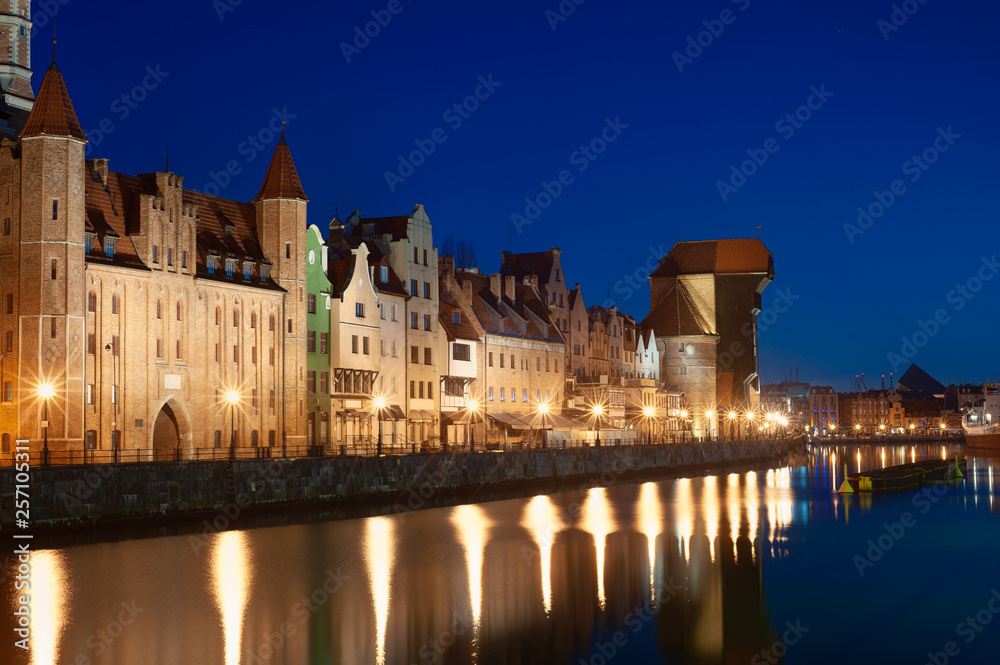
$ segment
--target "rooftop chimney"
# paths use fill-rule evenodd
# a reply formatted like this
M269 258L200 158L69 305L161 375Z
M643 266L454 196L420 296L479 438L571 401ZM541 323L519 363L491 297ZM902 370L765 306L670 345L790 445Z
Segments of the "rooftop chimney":
M490 289L495 298L500 299L501 297L501 275L497 273L490 275Z
M516 280L514 276L505 276L505 282L504 289L506 297L513 303L516 303Z

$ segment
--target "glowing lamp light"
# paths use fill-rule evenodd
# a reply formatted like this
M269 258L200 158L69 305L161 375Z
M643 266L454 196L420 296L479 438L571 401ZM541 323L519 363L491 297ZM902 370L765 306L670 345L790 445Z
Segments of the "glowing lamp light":
M855 427L856 430L861 430L861 426L860 424L856 424Z
M686 410L682 410L680 414L681 418L686 418L688 417L688 413Z
M39 397L46 399L51 398L55 396L55 390L51 383L43 383L38 388L38 393Z
M710 410L707 410L705 415L707 419L710 419L714 417L714 411Z
M755 419L755 415L753 411L749 411L746 416L748 420L752 421Z
M549 411L549 407L548 403L540 403L538 406L538 412L543 415L547 414Z
M477 412L479 408L479 404L477 400L473 400L468 403L468 409L473 412Z
M227 402L231 405L236 405L240 400L239 392L230 390L226 393L225 398Z
M594 415L598 416L602 415L604 410L602 405L595 405L592 410Z
M737 416L736 412L730 411L728 415L728 418L731 420L735 419Z
M644 416L649 417L653 417L655 414L655 409L652 407L644 407L643 412Z
M373 405L375 409L380 410L384 409L386 406L386 399L383 397L376 397L373 401Z

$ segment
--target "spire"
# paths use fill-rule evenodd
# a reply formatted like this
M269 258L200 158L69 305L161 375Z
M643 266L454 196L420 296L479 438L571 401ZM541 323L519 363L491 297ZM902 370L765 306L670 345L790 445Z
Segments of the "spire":
M308 201L301 184L289 147L285 140L283 121L282 135L274 154L260 191L254 201L277 199L295 199L303 201Z
M36 101L20 137L47 136L68 137L87 142L60 71L54 60L43 80Z

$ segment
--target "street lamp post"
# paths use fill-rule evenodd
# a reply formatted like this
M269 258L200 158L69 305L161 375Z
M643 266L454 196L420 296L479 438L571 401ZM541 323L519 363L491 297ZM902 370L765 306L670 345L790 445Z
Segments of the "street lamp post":
M738 417L735 411L730 411L728 416L730 423L729 432L729 436L730 440L735 439L735 428L734 430L735 425L733 421Z
M227 392L225 397L230 407L231 432L230 449L230 460L235 458L236 441L235 436L235 407L240 399L239 392L232 390Z
M683 409L680 413L682 429L682 443L686 443L687 420L688 416L688 411Z
M48 406L49 401L55 394L54 387L48 383L44 383L38 387L38 394L43 400L43 409L44 411L42 425L44 430L43 453L43 465L49 465L48 432L49 427Z
M652 446L652 425L655 414L655 408L648 406L644 408L643 413L645 417L647 433L647 443Z
M598 404L593 407L592 412L596 420L596 447L601 447L600 435L601 421L601 417L603 413L603 405Z
M378 436L376 450L376 456L382 456L383 434L383 429L382 425L383 419L383 411L386 405L386 400L382 397L376 397L372 403L377 411L378 423Z
M470 422L471 422L470 431L470 452L475 452L475 435L476 417L479 407L479 401L473 400L469 402L468 407L467 407L471 415Z
M714 427L714 418L715 414L713 410L708 409L705 414L706 419L708 428L708 440L711 441L712 439Z

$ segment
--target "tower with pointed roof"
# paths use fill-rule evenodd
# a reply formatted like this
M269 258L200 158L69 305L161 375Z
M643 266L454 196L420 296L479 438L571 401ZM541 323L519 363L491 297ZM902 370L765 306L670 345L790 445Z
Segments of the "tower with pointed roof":
M304 413L308 407L305 402L307 396L303 378L307 363L306 346L307 325L306 280L306 265L303 259L307 251L307 199L286 140L283 126L281 136L259 192L254 200L257 237L264 255L271 261L270 276L286 293L282 323L284 334L283 374L285 378L284 434L287 445L305 445Z
M0 63L0 88L2 92L3 112L8 113L12 110L31 111L35 98L31 85L31 33L33 25L31 18L31 0L3 0L0 4L0 52L6 56Z
M19 236L11 248L18 253L20 282L14 296L18 301L17 332L21 349L18 392L23 397L38 394L39 385L51 384L55 395L48 400L48 445L50 450L79 450L83 441L84 373L84 291L85 146L86 141L60 70L54 60L43 80L38 97L20 137ZM37 410L43 406L37 399L33 408L25 408L30 402L22 399L20 432L39 439L44 436Z

